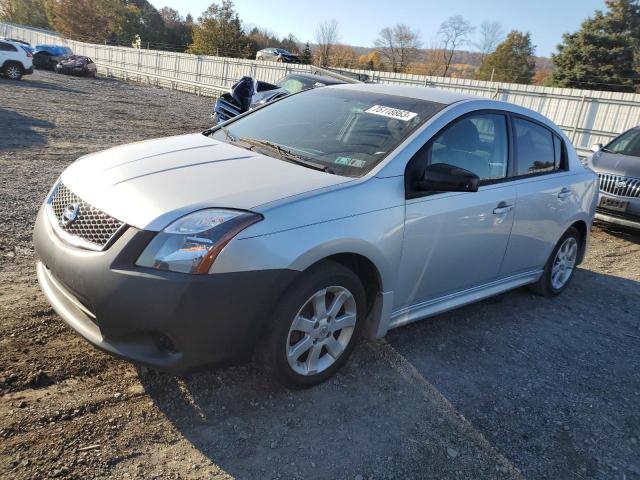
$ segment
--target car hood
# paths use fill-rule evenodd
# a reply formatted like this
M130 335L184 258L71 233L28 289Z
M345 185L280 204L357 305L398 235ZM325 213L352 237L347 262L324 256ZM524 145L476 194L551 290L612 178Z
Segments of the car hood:
M606 152L601 150L593 154L588 160L588 166L597 172L640 178L640 158L631 156Z
M137 228L158 231L179 217L198 209L214 207L250 210L271 202L310 191L352 181L349 177L334 175L297 165L218 141L201 134L190 134L140 142L116 147L82 157L63 172L61 179L64 184L83 200L113 217Z

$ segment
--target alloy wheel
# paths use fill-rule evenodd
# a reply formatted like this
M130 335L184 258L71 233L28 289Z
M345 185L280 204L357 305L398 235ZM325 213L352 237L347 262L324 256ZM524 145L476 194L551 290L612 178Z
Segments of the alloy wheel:
M5 71L5 75L11 80L15 80L20 78L21 74L20 68L14 65L9 65Z
M562 244L558 250L552 266L551 275L551 282L552 286L555 290L559 290L563 288L571 277L576 264L578 249L578 241L570 235Z
M344 352L348 345L354 332L357 319L357 311L355 298L351 292L342 286L331 286L317 291L305 303L293 320L288 334L286 346L286 354L289 365L297 373L304 376L315 375L324 371L336 362Z

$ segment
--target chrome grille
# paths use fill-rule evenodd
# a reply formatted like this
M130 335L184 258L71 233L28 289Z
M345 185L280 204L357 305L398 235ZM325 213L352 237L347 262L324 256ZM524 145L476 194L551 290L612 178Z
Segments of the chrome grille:
M95 250L103 250L119 231L124 227L124 223L108 215L82 200L61 182L55 188L48 201L49 214L52 223L58 232L62 232L64 238L74 245ZM68 223L63 221L63 214L69 206L74 206L76 214L75 219Z
M640 179L604 173L598 173L600 190L603 192L623 197L640 197Z

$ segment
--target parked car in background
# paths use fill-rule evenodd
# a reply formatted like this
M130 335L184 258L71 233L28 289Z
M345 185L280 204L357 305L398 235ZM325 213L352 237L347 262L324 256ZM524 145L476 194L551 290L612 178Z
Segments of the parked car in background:
M278 48L266 48L261 50L256 53L256 60L271 61L275 62L292 63L300 63L299 55L291 53L286 50Z
M62 58L56 65L55 70L58 73L70 75L96 77L97 67L91 58L85 56L75 55L70 55L72 56Z
M244 77L231 87L230 92L222 95L216 99L213 116L215 124L225 121L249 110L291 94L297 93L301 91L325 86L346 83L345 81L333 77L302 73L293 73L285 76L275 84L255 80L249 77Z
M640 229L640 125L625 132L606 145L598 144L593 146L594 153L588 157L586 164L599 175L600 195L595 218L604 222L632 228Z
M514 104L422 87L359 84L326 86L291 95L203 132L144 141L84 156L63 172L39 209L34 232L38 278L46 297L65 322L85 339L108 352L157 369L181 371L259 351L274 375L286 385L309 386L327 379L343 365L360 336L380 338L393 328L528 284L541 294L555 297L566 289L584 255L598 195L596 174L581 164L564 132L542 115Z
M5 78L13 80L20 80L23 75L33 74L33 67L32 63L33 57L30 51L24 48L23 43L5 39L0 39L0 72Z
M36 45L34 54L33 55L33 64L35 68L40 69L54 70L58 62L63 58L73 55L71 48L59 45Z

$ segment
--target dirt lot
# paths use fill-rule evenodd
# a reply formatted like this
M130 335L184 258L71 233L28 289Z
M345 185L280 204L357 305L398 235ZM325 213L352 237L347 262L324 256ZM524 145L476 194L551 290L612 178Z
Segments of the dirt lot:
M520 290L392 332L384 343L361 342L348 366L332 381L308 391L288 391L273 383L256 364L248 363L177 378L138 368L100 353L68 330L42 297L35 280L31 230L37 207L62 169L80 155L132 140L200 130L208 125L211 99L103 79L88 80L37 72L19 83L0 80L0 437L0 478L357 478L459 478L640 479L640 235L594 228L589 255L567 292L555 300L542 299Z

